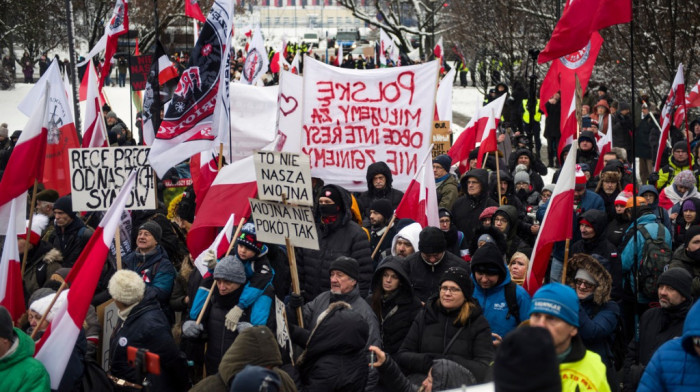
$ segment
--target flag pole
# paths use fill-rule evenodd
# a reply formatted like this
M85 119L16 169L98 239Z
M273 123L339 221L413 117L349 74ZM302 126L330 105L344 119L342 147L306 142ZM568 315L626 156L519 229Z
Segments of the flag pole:
M216 281L214 280L207 296L195 324L201 324L204 315L212 296L214 290L216 285ZM236 239L240 233L243 225L245 222L245 218L241 218L238 225L234 235L231 239L231 243L230 244L225 257L229 255L232 249Z
M503 205L501 197L500 175L499 162L499 156L498 151L497 149L494 155L495 155L496 164L497 184L498 195L499 203L499 207Z
M38 183L39 182L35 179L33 187L32 194L29 211L30 211L28 223L26 230L25 242L25 246L23 251L23 255L21 269L21 275L23 279L25 273L29 247L28 244L30 240L32 221L33 223L34 210L36 202L36 198ZM14 224L13 222L9 222L9 224Z
M115 244L116 256L117 270L121 270L122 268L121 246L120 241L120 228L121 227L117 226L117 230L115 232Z
M66 280L64 280L53 298L51 302L46 310L43 314L36 328L32 331L31 338L33 341L38 332L40 327L46 319L48 314L54 305L57 300L59 296L64 290L67 286Z
M382 235L371 256L371 259L375 259L374 258L379 250L381 245L386 237L391 228L392 228L396 218L396 214L393 214L391 219L386 228L386 229Z
M570 247L570 239L567 238L565 244L565 252L563 264L561 283L566 285L566 278L568 262Z
M489 152L486 152L483 159L482 165L482 169L484 169L485 168L488 157Z
M218 171L220 171L222 167L223 161L223 143L222 141L219 145L219 149L218 164L217 162L218 167Z

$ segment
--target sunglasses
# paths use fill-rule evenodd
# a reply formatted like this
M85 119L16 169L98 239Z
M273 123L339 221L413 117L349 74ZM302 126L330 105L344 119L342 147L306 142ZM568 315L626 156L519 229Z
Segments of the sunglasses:
M582 279L575 279L575 281L574 282L576 287L581 287L586 290L590 290L595 288L598 285L589 282Z

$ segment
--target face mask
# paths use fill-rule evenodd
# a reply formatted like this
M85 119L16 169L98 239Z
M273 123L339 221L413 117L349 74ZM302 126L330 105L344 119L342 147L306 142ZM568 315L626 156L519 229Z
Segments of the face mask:
M686 253L692 260L696 261L700 260L700 249L694 250L696 251L691 252L686 249Z
M339 209L337 205L335 204L320 204L319 206L319 210L322 216L324 216L337 215Z

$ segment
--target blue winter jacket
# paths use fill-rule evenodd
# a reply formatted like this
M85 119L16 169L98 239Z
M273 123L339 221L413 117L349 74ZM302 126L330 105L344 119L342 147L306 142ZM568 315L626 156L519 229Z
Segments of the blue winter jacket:
M511 277L509 272L506 268L506 276L503 282L496 286L488 289L481 288L472 275L472 279L475 287L473 297L478 301L491 328L492 332L504 338L507 333L516 328L519 322L529 319L529 311L531 298L525 289L516 284L516 298L519 308L519 320L508 314L509 309L505 297L505 286L511 282Z
M689 312L685 320L682 338L670 340L661 346L652 357L644 372L637 392L649 392L672 391L676 392L697 391L700 387L700 357L693 346L692 338L700 336L700 303L696 303Z

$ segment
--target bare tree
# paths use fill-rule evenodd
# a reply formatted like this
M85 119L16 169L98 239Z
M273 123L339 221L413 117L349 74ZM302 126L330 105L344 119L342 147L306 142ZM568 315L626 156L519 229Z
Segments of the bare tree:
M0 46L7 49L13 54L16 46L20 47L27 51L32 58L36 59L40 54L48 52L60 46L66 40L66 33L64 20L63 1L59 0L12 0L0 2Z

